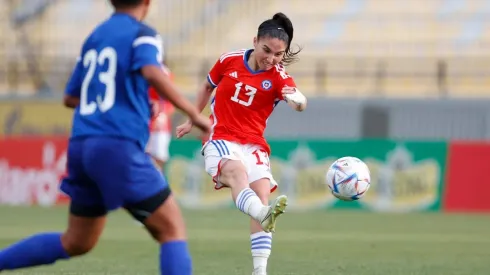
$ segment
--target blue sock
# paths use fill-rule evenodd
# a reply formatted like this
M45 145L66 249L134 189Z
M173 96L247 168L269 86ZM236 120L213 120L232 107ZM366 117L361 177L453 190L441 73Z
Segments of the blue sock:
M160 263L161 275L192 275L192 267L191 258L186 241L171 241L161 245L160 254Z
M61 243L61 233L41 233L22 240L15 244L0 251L0 271L5 270L11 270L42 265L55 263L54 262L59 259L66 259L70 257L65 251Z

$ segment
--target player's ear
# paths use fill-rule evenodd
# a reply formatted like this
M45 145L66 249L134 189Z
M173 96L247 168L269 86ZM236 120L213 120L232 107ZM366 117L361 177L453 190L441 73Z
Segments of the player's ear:
M151 2L151 0L142 0L144 1L140 2L143 7L143 11L142 18L140 19L141 21L145 19L149 12L149 8L150 8L149 6Z
M254 48L256 48L258 43L258 41L257 37L254 37L253 42Z
M141 2L143 6L144 6L146 11L145 14L145 18L147 14L148 13L150 4L151 4L151 0L144 0Z

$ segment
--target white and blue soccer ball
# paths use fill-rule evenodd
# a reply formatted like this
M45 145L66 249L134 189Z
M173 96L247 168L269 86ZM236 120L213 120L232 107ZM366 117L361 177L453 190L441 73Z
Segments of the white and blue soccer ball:
M370 172L368 166L358 158L347 156L348 157L343 157L335 161L329 168L326 175L326 182L331 191L334 196L341 200L348 201L358 200L364 196L370 187Z

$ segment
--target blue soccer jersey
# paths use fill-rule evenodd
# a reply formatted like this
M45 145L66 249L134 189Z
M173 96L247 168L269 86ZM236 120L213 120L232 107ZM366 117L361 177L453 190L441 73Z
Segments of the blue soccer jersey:
M141 68L148 65L161 66L162 57L162 41L156 31L127 14L116 13L96 28L84 43L74 71L66 87L65 94L80 98L80 105L75 109L72 130L72 138L92 136L111 136L124 138L137 141L143 148L146 144L149 136L150 107L148 93L149 84L140 73Z
M83 45L80 58L66 89L66 94L80 99L80 104L75 108L72 129L72 136L69 143L67 165L68 175L62 180L61 189L71 197L72 205L96 207L101 213L123 207L128 207L169 189L166 181L162 175L154 166L150 157L145 151L149 133L150 107L148 91L149 85L140 72L143 66L161 66L162 52L161 40L154 30L126 14L116 13L96 28Z

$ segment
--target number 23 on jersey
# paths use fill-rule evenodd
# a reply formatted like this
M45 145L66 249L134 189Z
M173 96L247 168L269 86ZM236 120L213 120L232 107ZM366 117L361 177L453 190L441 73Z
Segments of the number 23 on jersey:
M94 49L87 51L83 57L82 62L87 71L82 83L80 99L80 115L89 115L95 113L98 108L101 112L105 112L112 108L115 102L116 90L115 80L117 69L117 54L114 48L110 47L107 47L98 52ZM100 83L104 85L105 89L104 95L100 94L96 94L96 101L88 101L88 89L97 71L97 78ZM103 67L107 62L108 66L106 71L97 70L98 66Z

